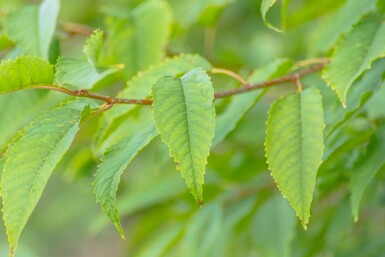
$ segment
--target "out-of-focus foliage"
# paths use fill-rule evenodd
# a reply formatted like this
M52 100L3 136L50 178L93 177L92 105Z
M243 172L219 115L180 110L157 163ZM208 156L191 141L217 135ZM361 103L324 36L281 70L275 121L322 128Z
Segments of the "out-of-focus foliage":
M384 130L385 112L382 106L385 95L384 28L384 0L280 0L186 0L64 0L0 0L0 93L0 135L0 170L2 174L2 212L6 227L0 227L0 256L7 256L9 239L12 254L18 242L16 257L193 256L223 257L244 256L280 257L285 256L383 256L385 247L385 216ZM309 64L299 60L330 57L332 61L323 71L303 77L300 84L288 83L212 101L213 93L242 86L231 78L211 72L213 67L229 69L241 75L251 84L284 76ZM120 105L101 113L97 111L104 103L91 99L69 100L70 96L58 92L26 88L50 84L70 90L80 89L123 98L154 99L154 106ZM189 190L200 200L204 173L203 207L199 208ZM304 230L296 213L308 228ZM122 240L114 226L125 236ZM205 169L208 148L210 152Z

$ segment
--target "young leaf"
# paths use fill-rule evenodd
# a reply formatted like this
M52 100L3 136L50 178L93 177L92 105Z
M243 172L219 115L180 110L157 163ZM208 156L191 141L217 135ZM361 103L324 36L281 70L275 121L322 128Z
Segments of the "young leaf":
M131 161L133 160L140 150L144 148L157 135L157 131L154 125L152 125L139 134L123 138L115 144L108 148L102 158L102 161L95 176L94 187L97 202L100 203L102 209L109 217L122 237L124 238L124 232L120 223L118 211L116 205L116 194L120 180L120 177Z
M267 14L271 8L276 2L278 0L262 0L261 7L261 12L262 18L264 22L267 27L278 32L283 32L285 31L286 23L286 16L287 8L291 0L281 0L281 11L282 27L283 28L279 29L270 23L267 19Z
M117 97L124 98L148 98L151 92L151 87L160 77L167 76L177 76L185 73L192 69L201 67L205 70L208 70L212 68L209 62L198 55L182 54L173 58L167 59L162 63L147 70L139 73L133 79L128 82L126 87L116 95ZM96 132L94 142L99 149L109 136L122 124L122 120L126 120L126 115L136 108L133 104L128 106L116 106L107 113L103 115L98 126L98 130Z
M17 46L21 48L24 53L36 55L45 59L48 60L49 54L49 50L54 34L61 1L57 0L45 0L38 6L34 5L26 6L8 16L6 21L6 25L10 38L16 42Z
M375 6L375 0L358 1L356 0L347 0L345 4L342 7L332 14L326 19L320 22L319 29L314 29L314 34L311 39L311 43L309 45L309 50L312 54L323 53L328 52L342 35L346 33L351 29L353 25L360 21L363 16L374 10Z
M61 85L68 85L83 89L91 89L95 84L103 79L107 76L116 72L120 70L121 67L118 66L114 67L96 67L88 62L70 58L59 58L56 65L55 83Z
M28 219L39 200L46 184L54 168L68 149L72 142L77 132L81 117L85 105L81 106L71 105L64 105L46 112L39 117L32 121L30 125L24 129L17 140L11 145L6 154L2 179L3 216L10 246L10 256L13 257L15 253L20 235Z
M88 62L75 59L71 58L59 58L57 62L56 67L55 82L60 85L69 85L73 86L77 88L86 89L90 89L96 84L107 76L116 72L123 68L123 66L119 65L107 67L98 67L98 61L103 41L103 32L99 30L95 30L92 34L88 39L83 49L84 54L87 56Z
M351 197L352 213L355 221L358 221L360 203L364 192L366 188L377 172L382 166L385 162L383 155L385 151L385 126L383 125L378 128L367 147L367 150L365 154L361 156L352 169L351 174Z
M22 56L12 60L8 60L0 62L0 94L14 91L35 86L40 85L47 85L52 84L53 80L53 67L48 62L37 57L31 56Z
M352 29L346 36L346 38L337 46L333 55L332 62L324 69L323 77L330 87L335 90L343 105L346 106L346 98L348 90L356 79L361 76L362 73L371 67L372 62L380 58L385 57L385 24L375 17L369 16ZM354 53L354 58L352 58L352 53Z
M203 200L202 193L202 186L204 182L204 176L207 159L214 134L215 124L214 92L210 78L202 69L198 68L187 73L180 78L166 77L159 79L153 87L152 93L154 102L153 105L154 119L157 127L162 139L169 148L171 156L174 157L174 161L178 163L183 176L196 201L201 205Z
M103 40L103 31L99 30L95 30L89 38L88 38L86 43L83 49L84 54L87 56L88 60L91 65L96 66L99 58L102 46Z
M267 132L265 145L267 161L273 177L283 195L289 202L302 222L305 230L309 221L310 213L310 207L315 186L317 170L321 163L323 152L323 135L324 123L323 110L321 96L318 90L314 88L310 88L298 93L290 94L280 99L273 104L269 112L269 116L267 122Z
M294 213L287 202L278 195L276 195L267 201L257 212L253 220L253 234L255 242L258 246L257 248L262 256L269 257L287 257L291 256L291 249L290 245L295 235L295 228L296 222Z
M129 13L122 13L116 17L111 16L107 18L108 37L106 41L106 47L107 51L103 54L103 60L109 63L121 63L125 65L123 76L128 79L138 72L160 62L165 57L165 49L169 36L169 29L171 25L171 12L167 2L159 0L160 1L146 1L139 5Z

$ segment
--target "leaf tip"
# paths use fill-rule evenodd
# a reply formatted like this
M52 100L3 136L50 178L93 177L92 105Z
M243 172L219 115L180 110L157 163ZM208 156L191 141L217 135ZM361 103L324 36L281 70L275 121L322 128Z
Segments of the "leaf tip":
M203 206L203 200L199 200L199 202L198 203L200 208L204 207Z

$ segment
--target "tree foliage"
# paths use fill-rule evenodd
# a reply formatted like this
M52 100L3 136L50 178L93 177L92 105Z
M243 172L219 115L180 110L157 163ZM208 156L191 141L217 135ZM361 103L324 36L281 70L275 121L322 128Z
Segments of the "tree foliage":
M385 96L385 5L383 0L328 0L322 1L300 0L211 0L188 1L170 0L96 1L83 9L77 1L44 0L39 4L19 0L0 3L0 36L0 159L2 215L9 244L9 256L53 256L53 250L35 250L49 246L54 235L64 236L67 225L72 235L86 238L84 230L99 236L110 220L129 246L126 255L135 256L380 256L385 248L383 218L385 130L383 100ZM50 236L37 242L43 246L28 251L28 233L41 234L33 226L44 221L54 224ZM39 213L44 213L44 206L53 202L59 204L39 220ZM89 199L92 192L97 204ZM26 227L26 238L20 237Z

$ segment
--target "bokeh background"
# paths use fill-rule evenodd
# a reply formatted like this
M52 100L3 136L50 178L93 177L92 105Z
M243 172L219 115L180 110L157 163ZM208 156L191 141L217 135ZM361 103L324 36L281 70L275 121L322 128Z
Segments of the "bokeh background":
M353 222L349 203L348 172L360 149L354 149L342 155L339 161L320 169L308 232L304 231L292 210L281 196L269 174L264 155L265 124L267 111L273 101L288 92L295 90L295 86L288 84L271 89L263 98L242 120L234 132L215 148L209 158L204 189L204 207L200 209L187 189L183 180L168 155L167 149L158 138L142 151L125 172L119 187L118 204L127 239L122 240L96 202L91 187L98 160L91 148L97 118L85 122L73 145L53 174L40 202L29 221L21 238L18 257L56 257L191 256L263 256L358 256L385 256L385 209L384 170L379 172L365 194L365 199L358 224ZM287 15L287 31L283 34L267 29L261 20L259 0L168 0L173 16L170 42L165 50L169 56L184 52L201 54L218 67L231 69L246 77L252 70L261 69L278 58L289 58L295 62L307 58L327 56L330 52L322 52L325 21L347 1L340 0L292 0ZM0 95L0 153L5 149L7 141L38 114L65 98L61 94L38 91L29 91ZM115 10L128 13L145 1L133 0L62 0L59 24L78 23L106 31L106 16ZM385 112L381 105L385 89L381 91L368 103L360 116L346 126L344 131L351 137L369 131L372 122L384 118ZM61 56L82 58L82 50L86 37L79 35L70 35L58 29ZM338 101L317 74L303 80L304 85L314 85L321 89L328 107L327 115L333 112ZM1 15L28 4L40 1L0 0ZM240 86L228 78L216 74L213 78L216 90ZM124 86L124 82L114 81L113 86L108 79L96 88L115 92ZM8 249L4 228L0 227L0 256L7 256ZM279 5L271 10L268 18L279 27L281 22ZM229 100L217 101L218 114L224 109ZM8 58L10 50L1 51L1 58Z

